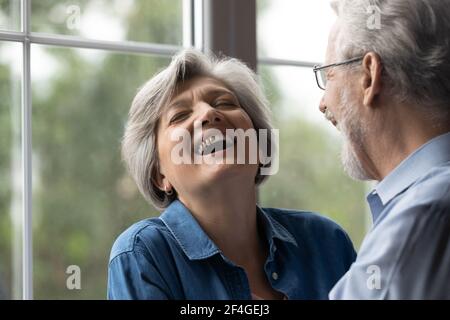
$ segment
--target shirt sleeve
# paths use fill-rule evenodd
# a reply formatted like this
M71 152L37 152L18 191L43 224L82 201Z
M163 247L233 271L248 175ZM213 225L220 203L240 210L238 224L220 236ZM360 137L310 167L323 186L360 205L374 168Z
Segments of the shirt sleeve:
M350 238L347 233L346 233L343 229L341 233L343 248L343 259L345 266L345 270L348 270L355 261L357 257L357 254L355 250L352 242Z
M448 269L450 262L450 225L448 208L431 203L411 203L408 205L402 206L389 213L389 218L387 218L369 233L363 243L356 261L345 275L335 286L330 293L329 299L450 299L450 273Z
M110 261L108 273L108 283L107 296L109 300L163 300L170 299L169 291L165 282L152 262L142 253L135 251L128 251L120 254Z
M388 290L387 289L385 299L411 299L416 300L439 299L450 299L450 210L436 207L431 207L428 211L418 213L420 217L415 224L414 229L400 257L397 265L392 274Z

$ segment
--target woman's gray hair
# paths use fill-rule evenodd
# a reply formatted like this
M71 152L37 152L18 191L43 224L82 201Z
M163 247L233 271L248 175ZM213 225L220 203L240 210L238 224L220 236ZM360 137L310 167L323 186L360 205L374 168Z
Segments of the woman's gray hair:
M430 109L426 112L437 113L441 121L450 115L450 2L441 0L334 0L331 4L338 16L339 33L336 45L338 59L347 59L363 55L368 52L375 52L381 57L383 68L383 76L387 82L386 88L390 88L389 93L401 101L411 102ZM374 25L372 17L380 13L380 26Z
M201 76L214 78L224 83L236 96L240 104L250 117L256 130L263 129L271 130L270 114L267 101L257 81L255 73L239 60L232 58L219 58L211 54L205 54L193 49L187 49L174 56L169 66L154 76L140 88L132 103L129 113L122 142L122 156L127 168L145 199L159 210L166 208L177 196L175 191L171 196L159 189L155 182L155 177L159 170L157 144L157 132L158 122L163 110L173 97L176 89L179 84L192 78ZM259 185L268 176L262 176L259 170L254 182ZM271 145L271 135L267 135L268 151Z

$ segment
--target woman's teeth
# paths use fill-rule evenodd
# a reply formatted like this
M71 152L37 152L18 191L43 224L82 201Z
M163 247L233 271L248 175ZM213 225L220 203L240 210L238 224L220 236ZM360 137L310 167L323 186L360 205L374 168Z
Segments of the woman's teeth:
M198 153L200 154L204 154L203 153L215 140L215 138L216 137L212 136L202 141L198 149Z
M216 136L212 136L202 141L202 142L198 148L197 153L201 155L209 154L218 151L228 148L232 143L228 143L228 140L222 139L217 140Z

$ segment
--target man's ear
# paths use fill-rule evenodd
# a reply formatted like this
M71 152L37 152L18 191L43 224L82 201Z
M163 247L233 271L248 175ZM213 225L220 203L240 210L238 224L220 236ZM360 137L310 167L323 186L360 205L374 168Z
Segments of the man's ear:
M361 82L362 86L363 94L363 104L366 106L373 106L373 103L378 94L380 93L382 85L382 78L381 80L382 72L382 66L381 59L379 55L373 52L369 52L364 56L362 64L363 72L363 77Z

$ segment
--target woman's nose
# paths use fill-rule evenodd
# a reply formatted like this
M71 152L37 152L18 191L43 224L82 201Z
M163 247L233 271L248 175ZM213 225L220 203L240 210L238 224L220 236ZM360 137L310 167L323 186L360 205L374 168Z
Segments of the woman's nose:
M202 103L201 109L200 111L200 115L198 119L201 123L202 127L208 125L212 125L216 123L222 122L222 118L215 108L211 107L210 105L206 103Z

